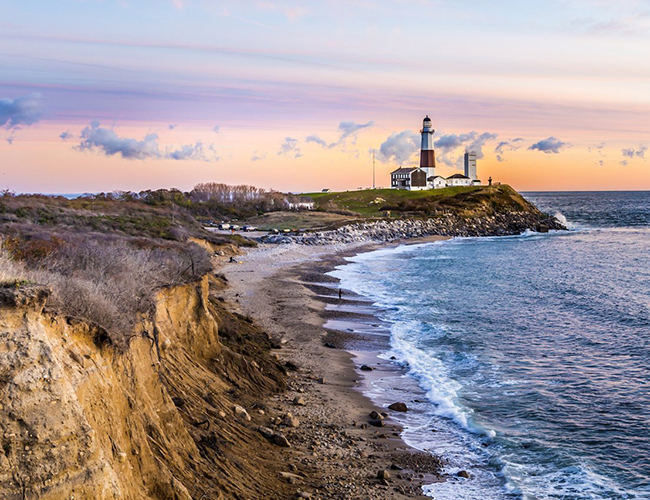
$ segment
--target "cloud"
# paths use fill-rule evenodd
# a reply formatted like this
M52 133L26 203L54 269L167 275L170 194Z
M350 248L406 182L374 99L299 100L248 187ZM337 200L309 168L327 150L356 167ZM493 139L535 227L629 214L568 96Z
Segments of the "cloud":
M90 126L85 127L81 133L81 142L75 148L80 151L95 150L99 150L107 156L120 155L124 158L129 159L143 159L158 158L163 157L158 146L158 134L149 134L142 140L119 137L113 130L101 127L99 121L93 121Z
M340 122L338 129L340 133L339 139L335 142L329 143L317 135L311 135L306 138L306 142L310 143L314 143L319 145L326 149L331 149L335 147L345 145L349 139L352 145L356 144L358 133L360 130L374 126L374 121L370 121L366 123L361 124L350 121Z
M598 161L597 164L602 167L602 165L603 167L605 163L604 160L602 160L602 159Z
M266 153L260 154L259 155L258 151L254 151L253 154L252 158L251 156L251 161L258 161L265 160L266 158Z
M169 130L173 130L179 125L175 124L170 124L169 126L168 124L168 128Z
M353 139L351 140L352 144L355 144L357 139L357 134L360 130L374 126L374 122L370 121L364 124L358 124L354 122L348 121L350 122L341 122L339 125L339 129L342 133L339 142L340 144L344 142L349 138Z
M61 133L59 136L63 141L65 141L73 138L73 136L69 130Z
M219 157L217 156L213 145L209 145L207 149L213 153L210 157L206 153L206 149L200 141L198 141L193 145L182 145L179 149L166 152L165 157L166 159L181 160L188 160L203 161L207 162L212 161L219 161Z
M7 129L15 129L22 125L28 126L37 123L43 115L42 104L42 96L36 92L25 96L14 99L6 98L0 99L0 127L3 126Z
M462 150L466 149L475 152L478 160L484 158L483 148L486 142L494 140L499 136L495 133L486 132L479 134L478 132L472 131L472 132L461 134L449 134L443 135L434 143L437 161L448 166L457 167L462 161Z
M323 147L323 148L330 149L336 146L339 143L333 142L335 143L328 143L317 135L310 135L304 140L308 143L315 143Z
M218 126L214 126L212 130L214 132L218 134L220 133L220 127Z
M535 150L543 152L547 154L558 154L565 148L571 147L572 145L568 143L562 141L554 137L549 137L534 144L527 149L531 150Z
M629 162L628 160L622 160L624 161L620 161L620 165L625 166L626 166L630 163Z
M521 146L516 144L520 142L524 142L522 138L514 138L516 139L501 141L495 148L496 157L497 161L501 162L505 161L504 157L504 153L518 150Z
M281 145L279 150L278 155L285 155L283 156L293 155L295 159L302 156L301 150L298 146L298 140L290 137L286 137Z
M410 130L406 130L401 132L392 134L382 143L380 147L378 159L384 162L393 162L401 165L409 162L413 156L420 148L420 135Z
M215 161L219 160L213 145L206 147L198 140L194 145L181 145L179 149L170 148L163 154L158 143L158 134L148 134L141 140L130 138L120 137L114 130L99 126L99 121L95 121L81 131L81 142L73 148L79 151L98 151L107 156L121 155L124 159L138 159L142 160L151 159L191 160L200 161ZM206 149L213 154L208 155Z
M628 158L632 158L632 159L636 157L640 158L645 159L645 154L648 148L648 146L640 145L638 149L630 148L625 148L621 150L623 156Z

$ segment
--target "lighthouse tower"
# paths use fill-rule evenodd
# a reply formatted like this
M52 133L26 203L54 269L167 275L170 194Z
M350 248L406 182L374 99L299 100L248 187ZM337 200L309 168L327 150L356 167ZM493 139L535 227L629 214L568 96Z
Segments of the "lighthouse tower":
M435 156L433 136L435 131L432 126L432 122L428 115L427 115L423 121L423 128L421 131L421 151L420 168L426 172L426 179L428 179L435 176Z

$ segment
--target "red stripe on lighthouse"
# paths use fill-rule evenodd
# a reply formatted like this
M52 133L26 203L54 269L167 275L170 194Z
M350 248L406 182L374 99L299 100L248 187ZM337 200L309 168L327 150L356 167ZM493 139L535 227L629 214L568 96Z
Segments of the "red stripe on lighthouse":
M435 151L431 150L421 150L421 155L420 168L435 168Z

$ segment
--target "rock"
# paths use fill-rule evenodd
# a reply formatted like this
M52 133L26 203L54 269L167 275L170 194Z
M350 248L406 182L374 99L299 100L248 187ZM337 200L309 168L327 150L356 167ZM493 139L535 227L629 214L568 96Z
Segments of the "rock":
M384 416L380 413L374 410L369 414L369 417L374 420L379 419L383 420L384 418Z
M471 477L469 473L463 469L456 474L457 477L465 478L469 479Z
M258 430L265 438L269 439L272 439L275 434L272 430L266 427L260 426L259 428L258 426Z
M287 472L280 472L280 476L292 485L301 479L301 477L295 474Z
M312 495L310 493L306 492L299 492L297 498L310 499L312 498Z
M333 349L336 349L336 346L331 343L328 342L323 345L327 348Z
M293 404L297 406L305 406L306 404L304 398L300 396L296 396L293 401Z
M282 419L282 423L287 426L297 428L295 427L299 427L300 423L299 419L295 417L290 413L286 413Z
M317 379L317 383L322 385L325 384L325 379L322 377L321 377Z
M396 464L392 464L390 468L392 469L390 470L402 471L403 469L403 468Z
M381 470L377 472L377 477L378 479L389 480L390 478L390 474L388 470Z
M219 414L219 417L223 419L224 418L226 418L226 413L223 411L219 411L218 416Z
M290 443L286 437L280 434L274 434L273 437L273 443L281 447L285 447L287 448L291 447Z
M233 409L235 416L241 420L247 421L251 421L251 418L247 411L242 407L238 405L234 405Z
M385 423L383 419L375 419L369 421L369 424L375 427L381 427L385 426Z
M362 371L372 371L373 369L373 368L365 364L360 367L361 372Z
M408 410L407 406L405 403L401 402L398 402L391 404L388 408L394 411L401 412L407 412Z

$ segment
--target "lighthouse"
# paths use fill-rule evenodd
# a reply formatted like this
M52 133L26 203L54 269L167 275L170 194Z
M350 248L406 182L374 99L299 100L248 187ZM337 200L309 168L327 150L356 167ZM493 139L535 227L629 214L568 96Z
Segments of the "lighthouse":
M435 131L432 126L432 122L428 115L427 115L423 121L423 127L421 131L421 149L420 168L426 172L426 179L428 179L435 176L435 156L433 136Z

